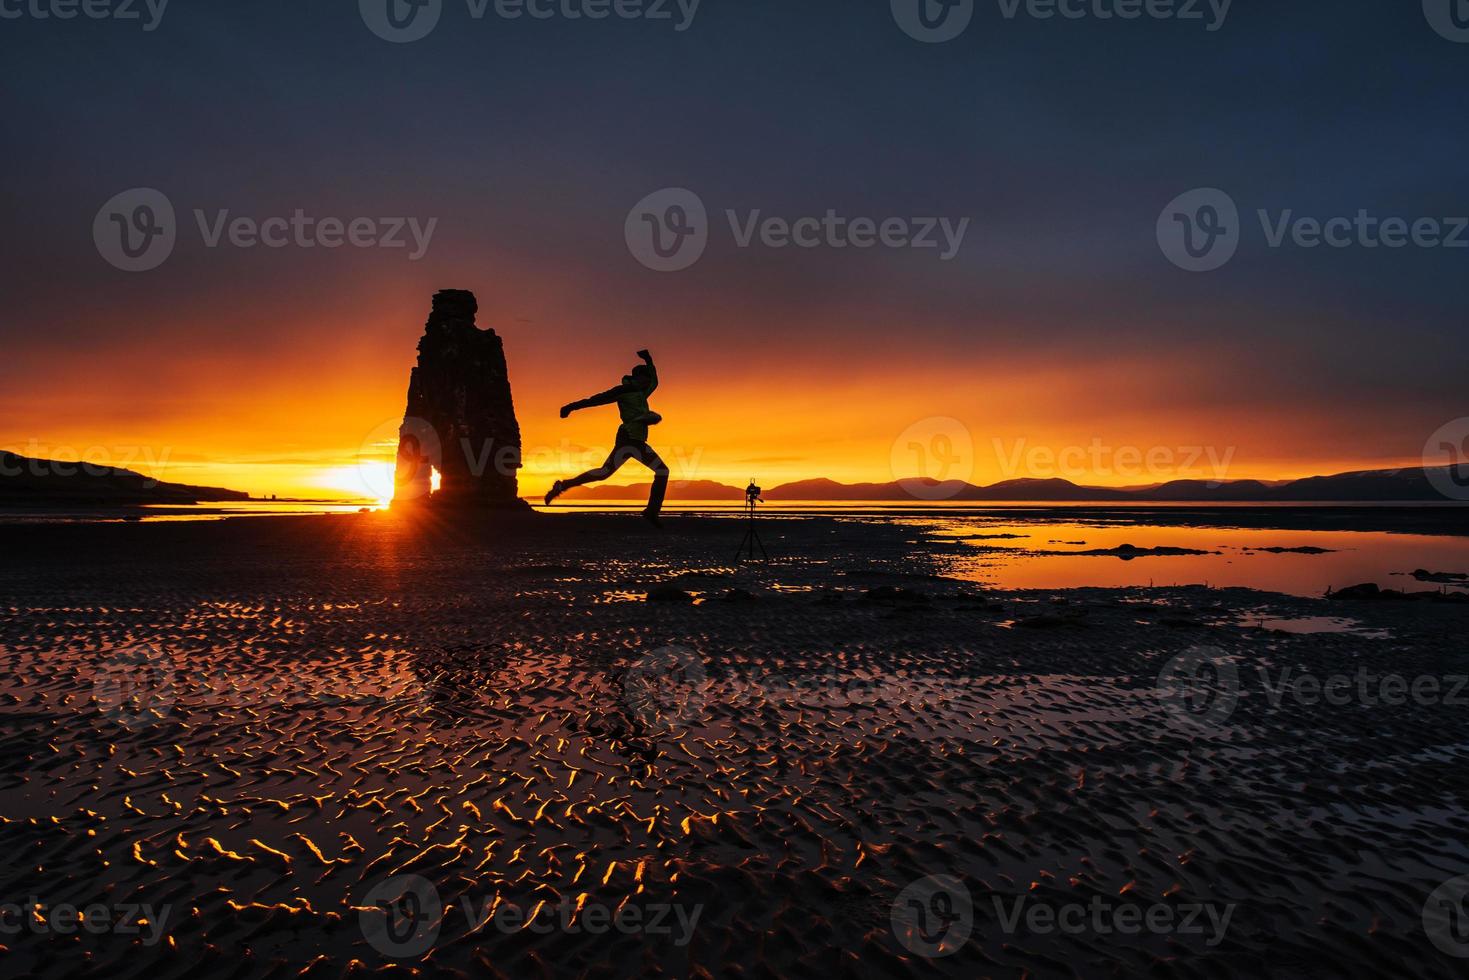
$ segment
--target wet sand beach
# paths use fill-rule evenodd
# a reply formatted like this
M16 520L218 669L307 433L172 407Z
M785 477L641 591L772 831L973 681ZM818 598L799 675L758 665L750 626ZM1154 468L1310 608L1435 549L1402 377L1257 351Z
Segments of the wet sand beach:
M374 513L151 524L0 526L1 902L45 905L2 920L4 973L119 977L420 975L507 976L1216 976L1462 976L1469 938L1437 912L1436 889L1469 872L1468 606L1448 586L1404 580L1393 588L1444 592L1441 600L1356 602L1231 587L996 588L973 573L977 542L942 522L870 516L780 516L761 521L770 563L733 565L742 527L734 517L668 516L660 533L631 515L555 514L457 524ZM56 928L61 905L149 921L127 929ZM1253 512L1239 526L1292 529Z

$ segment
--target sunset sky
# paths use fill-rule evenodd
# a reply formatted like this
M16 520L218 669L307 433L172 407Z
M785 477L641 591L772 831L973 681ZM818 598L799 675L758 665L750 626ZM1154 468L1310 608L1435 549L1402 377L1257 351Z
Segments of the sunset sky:
M1469 213L1468 48L1430 30L1418 4L1237 4L1220 31L1178 22L1009 20L982 2L966 35L945 44L920 44L897 28L887 0L705 0L688 30L652 21L474 20L453 0L431 36L391 45L365 28L355 2L171 5L155 31L113 21L0 21L10 91L4 116L6 260L0 264L0 446L25 454L111 461L164 479L284 495L370 495L357 463L387 460L432 292L468 288L505 343L527 460L523 493L599 461L617 425L610 407L559 420L557 406L614 384L648 346L663 375L654 440L678 479L883 481L913 475L905 442L962 427L974 448L949 474L981 483L1028 475L1123 486L1186 476L1271 479L1417 462L1428 434L1467 408L1469 249L1269 248L1254 211L1442 218ZM962 250L949 262L930 250L737 247L724 210L769 215L971 219ZM414 263L402 248L207 248L192 212L289 217L298 207L313 217L438 219L429 251ZM1169 200L1197 186L1226 189L1245 218L1238 255L1216 272L1185 273L1161 254L1154 227ZM665 186L695 190L713 218L709 248L691 269L660 274L637 263L623 239L629 208ZM136 186L162 190L179 213L178 246L158 269L128 274L105 263L92 240L93 219L109 197ZM1101 469L1050 466L1041 452L1067 450ZM1130 465L1122 449L1171 463Z

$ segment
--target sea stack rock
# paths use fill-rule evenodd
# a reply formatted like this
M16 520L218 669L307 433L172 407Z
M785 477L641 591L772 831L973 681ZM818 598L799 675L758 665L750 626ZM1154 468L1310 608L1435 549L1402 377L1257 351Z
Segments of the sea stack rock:
M423 503L469 508L528 508L518 497L516 470L520 467L521 435L515 414L502 340L493 330L476 327L477 300L468 290L443 290L436 293L410 381L397 458L394 504ZM433 471L440 475L439 488L431 493Z

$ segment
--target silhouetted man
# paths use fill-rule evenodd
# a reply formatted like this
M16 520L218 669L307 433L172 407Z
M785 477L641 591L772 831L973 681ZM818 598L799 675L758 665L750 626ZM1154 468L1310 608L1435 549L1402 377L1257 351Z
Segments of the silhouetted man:
M602 466L567 480L557 480L544 498L548 506L567 489L608 479L629 459L636 459L653 472L654 479L648 504L642 515L657 527L670 471L647 441L650 427L662 421L662 417L649 408L648 398L658 385L657 373L649 351L643 350L637 354L645 362L634 367L618 386L583 400L563 406L559 415L564 419L576 410L614 403L618 404L621 420L614 447Z

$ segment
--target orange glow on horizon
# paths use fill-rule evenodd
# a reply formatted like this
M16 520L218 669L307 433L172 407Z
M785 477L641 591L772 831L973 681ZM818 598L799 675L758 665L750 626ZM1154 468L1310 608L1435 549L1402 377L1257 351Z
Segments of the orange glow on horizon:
M876 483L928 474L982 485L1017 478L1058 478L1097 486L1137 486L1179 478L1282 480L1354 470L1418 465L1422 439L1442 422L1375 405L1354 416L1291 392L1241 393L1229 379L1249 374L1226 347L1210 358L1192 350L1131 357L1078 347L1021 356L998 350L975 354L953 339L917 349L830 343L828 326L788 325L778 359L755 343L742 353L722 341L738 330L714 316L697 335L636 322L604 322L566 311L555 330L483 309L479 321L504 336L523 444L520 493L538 498L552 481L600 464L618 427L615 409L606 406L559 420L558 406L615 384L643 345L653 348L663 382L651 401L665 419L650 439L679 481L709 480L740 487L753 476L765 487L814 478ZM250 343L234 339L207 357L162 337L96 352L61 375L22 359L0 399L0 446L23 455L97 462L136 470L160 480L245 490L253 495L382 501L391 497L393 460L424 291L413 285L392 303L335 313L354 330L313 333L308 316L298 334ZM623 486L651 479L642 466L631 462L610 481ZM956 448L943 426L926 420L959 419L970 445ZM224 326L247 337L252 310ZM948 460L945 472L921 469Z

